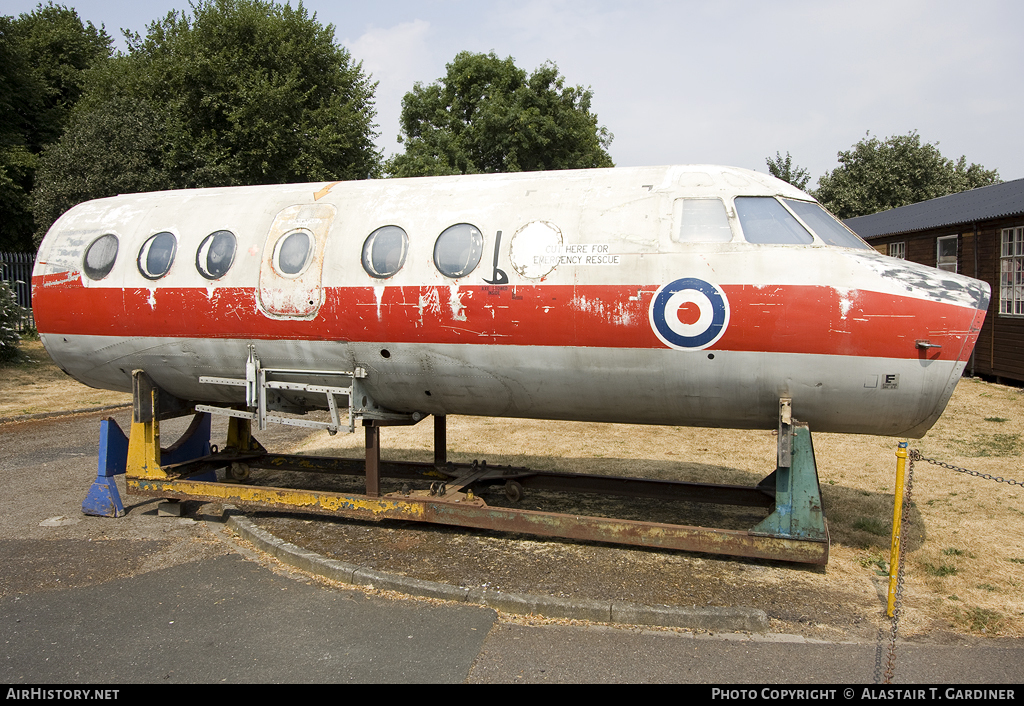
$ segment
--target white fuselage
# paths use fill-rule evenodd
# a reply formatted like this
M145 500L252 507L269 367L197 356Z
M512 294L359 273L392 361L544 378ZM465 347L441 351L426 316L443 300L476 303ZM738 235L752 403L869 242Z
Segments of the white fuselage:
M48 352L71 376L95 387L130 390L132 370L144 369L160 387L196 402L240 403L239 390L200 384L200 376L242 377L250 344L264 366L328 372L361 368L375 400L393 411L743 428L775 428L780 397L792 398L793 415L819 431L921 436L940 415L972 351L988 304L988 287L982 282L880 255L843 228L824 223L811 197L780 181L746 170L700 165L207 189L118 196L78 205L54 224L40 248L33 280L36 322ZM292 403L316 408L317 401L300 399Z

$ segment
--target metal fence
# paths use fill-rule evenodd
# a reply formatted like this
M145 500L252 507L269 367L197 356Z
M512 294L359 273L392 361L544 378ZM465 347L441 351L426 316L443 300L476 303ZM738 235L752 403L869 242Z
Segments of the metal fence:
M35 327L31 304L31 275L34 263L34 253L0 253L0 279L8 282L14 290L17 302L23 308L24 314L18 326L19 332L31 330Z

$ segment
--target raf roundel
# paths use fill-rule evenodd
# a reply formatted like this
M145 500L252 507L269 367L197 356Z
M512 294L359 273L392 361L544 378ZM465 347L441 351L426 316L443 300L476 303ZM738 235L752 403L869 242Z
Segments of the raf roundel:
M700 350L712 345L721 338L728 326L730 315L728 300L724 292L717 286L697 278L681 278L659 288L652 300L649 311L649 317L652 328L661 341L672 348L683 350Z

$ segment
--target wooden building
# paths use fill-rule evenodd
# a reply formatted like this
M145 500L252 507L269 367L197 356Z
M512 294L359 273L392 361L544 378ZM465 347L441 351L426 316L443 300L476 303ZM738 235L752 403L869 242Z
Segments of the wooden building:
M1007 382L1024 383L1024 178L930 200L870 215L847 219L845 223L882 253L984 280L991 286L992 296L987 316L967 373Z

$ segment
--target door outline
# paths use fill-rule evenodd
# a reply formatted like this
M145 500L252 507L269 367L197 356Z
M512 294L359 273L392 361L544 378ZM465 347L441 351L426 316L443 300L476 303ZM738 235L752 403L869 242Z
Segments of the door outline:
M258 307L269 317L291 319L296 318L311 319L316 316L324 299L322 282L323 262L326 240L338 209L330 204L315 203L289 206L279 212L270 228L263 250L257 294ZM312 236L314 252L311 260L304 270L296 275L284 274L278 270L275 255L280 241L299 230Z

